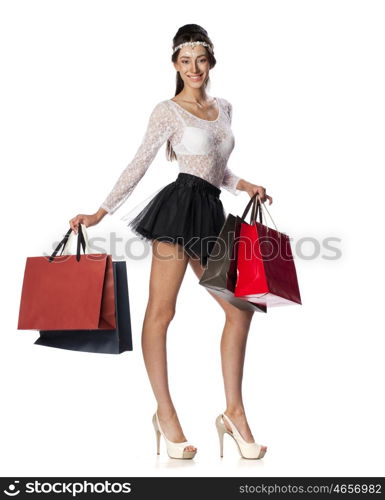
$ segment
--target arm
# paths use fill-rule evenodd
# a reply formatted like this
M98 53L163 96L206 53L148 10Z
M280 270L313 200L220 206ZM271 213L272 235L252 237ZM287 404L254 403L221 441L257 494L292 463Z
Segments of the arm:
M243 191L247 192L251 198L255 193L258 193L262 202L264 202L268 199L270 205L273 201L273 198L266 194L266 190L265 187L253 184L244 179L237 176L226 166L223 182L223 186L231 192L236 195ZM232 119L232 105L228 101L228 109L230 120L230 124Z
M224 176L222 182L222 186L227 190L233 194L238 196L243 189L243 184L244 180L242 179L233 172L231 170L227 165L224 172ZM231 124L232 121L232 107L231 103L227 101L228 107L228 113Z
M143 140L133 159L123 171L116 182L111 191L101 205L97 213L101 219L107 213L111 215L123 204L132 192L137 184L143 176L152 162L161 146L172 134L174 130L175 120L164 102L159 102L152 111Z
M225 172L224 175L222 182L222 186L227 190L236 196L240 194L240 192L244 190L242 186L243 186L243 184L244 180L239 177L235 174L226 166Z

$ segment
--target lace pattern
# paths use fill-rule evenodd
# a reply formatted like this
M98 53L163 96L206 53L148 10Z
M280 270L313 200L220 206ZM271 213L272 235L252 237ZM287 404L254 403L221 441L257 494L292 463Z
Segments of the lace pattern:
M234 147L234 137L231 130L232 106L225 98L216 98L219 110L219 114L216 120L212 121L201 119L190 113L173 100L165 100L158 103L151 113L143 139L133 159L123 171L101 206L111 215L124 203L145 173L152 162L161 146L169 139L176 154L180 172L184 172L198 176L218 187L223 187L233 194L238 195L241 191L236 188L240 177L233 173L227 165L229 157Z

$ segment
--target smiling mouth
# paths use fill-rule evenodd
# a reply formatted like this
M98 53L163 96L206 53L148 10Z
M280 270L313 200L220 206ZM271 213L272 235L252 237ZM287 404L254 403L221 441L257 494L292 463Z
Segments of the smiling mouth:
M190 79L197 80L201 78L202 76L202 74L194 76L188 76Z

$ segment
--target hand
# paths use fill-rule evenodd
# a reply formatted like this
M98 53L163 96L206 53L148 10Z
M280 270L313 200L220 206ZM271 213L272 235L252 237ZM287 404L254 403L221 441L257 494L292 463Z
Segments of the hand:
M78 230L78 226L80 224L78 223L83 224L87 227L89 227L97 224L100 220L97 214L85 215L87 214L79 214L71 219L70 219L69 223L72 230L77 234Z
M263 186L259 186L251 183L246 183L245 191L247 191L251 198L256 193L260 194L259 195L260 200L263 204L268 198L269 202L269 205L271 205L273 201L272 197L266 194L266 190Z

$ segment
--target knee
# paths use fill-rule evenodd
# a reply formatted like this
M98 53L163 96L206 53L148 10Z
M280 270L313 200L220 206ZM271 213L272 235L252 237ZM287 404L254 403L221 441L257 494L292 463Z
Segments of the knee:
M175 307L158 303L149 303L147 307L146 314L146 318L157 322L165 325L169 324L172 320L175 314Z
M239 326L249 329L251 323L253 315L253 311L242 310L237 308L234 306L225 312L226 322Z

